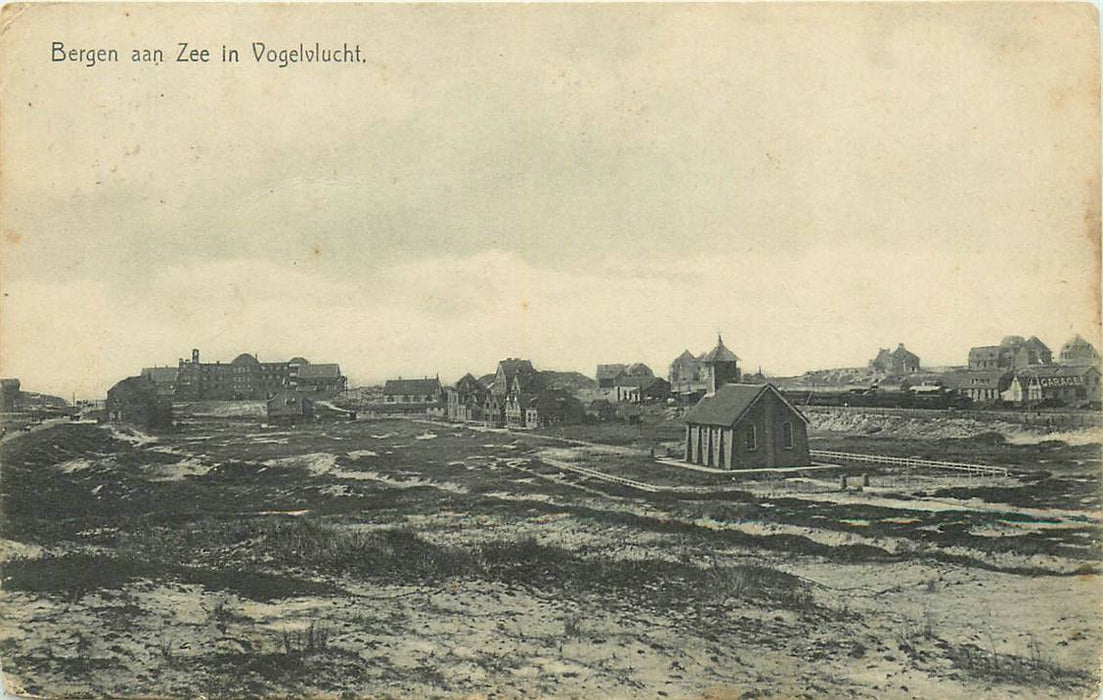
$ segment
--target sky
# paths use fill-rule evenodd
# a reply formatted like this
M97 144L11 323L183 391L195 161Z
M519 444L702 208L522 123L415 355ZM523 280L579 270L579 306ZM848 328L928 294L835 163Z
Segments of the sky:
M1100 141L1098 16L1088 4L277 6L262 7L113 5L6 7L0 44L0 375L20 377L25 389L91 398L145 366L174 364L196 347L211 362L250 352L269 362L300 355L316 362L339 362L354 385L388 378L491 373L503 357L526 357L542 368L592 373L597 363L643 361L662 375L675 355L711 349L719 331L747 368L779 374L865 364L881 348L904 343L929 366L963 364L970 346L997 343L1005 334L1037 335L1055 350L1076 333L1099 340ZM252 61L252 41L278 46L360 44L363 63L277 66ZM49 60L55 40L70 48L116 48L121 61L94 66ZM174 62L180 41L211 49L217 60L204 64ZM134 47L163 47L167 61L159 66L129 62ZM217 61L222 44L240 48L240 64Z

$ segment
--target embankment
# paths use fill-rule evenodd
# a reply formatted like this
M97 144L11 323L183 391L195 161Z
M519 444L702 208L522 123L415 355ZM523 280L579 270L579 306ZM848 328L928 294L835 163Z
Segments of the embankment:
M801 410L809 418L811 430L852 434L874 434L882 432L903 438L966 438L985 433L999 433L1012 442L1033 442L1050 439L1077 444L1100 442L1103 436L1099 414L1084 412L1030 414L1006 411L966 411L952 412L911 409L848 407L800 406Z

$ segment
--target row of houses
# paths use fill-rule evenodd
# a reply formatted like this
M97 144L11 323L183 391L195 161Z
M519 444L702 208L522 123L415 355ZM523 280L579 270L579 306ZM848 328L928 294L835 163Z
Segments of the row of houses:
M998 345L977 346L970 349L968 356L968 367L972 370L1000 370L1011 371L1024 369L1030 367L1056 364L1066 366L1083 367L1099 364L1099 355L1094 346L1078 334L1062 346L1055 362L1052 351L1039 339L1034 335L1025 340L1022 336L1012 335L1004 337Z
M1046 404L1073 407L1101 402L1100 371L1097 365L1067 365L1051 364L1030 366L1017 369L978 369L947 373L940 378L947 387L956 389L969 398L976 404L992 404L1000 402L1018 406Z
M610 398L617 395L616 401L637 403L646 400L663 400L668 394L665 381L641 372L631 375L618 371L612 390L597 390L596 384L574 373L537 370L529 359L505 358L498 363L495 373L478 378L468 372L451 387L442 386L439 377L414 379L389 379L384 385L381 396L367 407L374 413L397 415L425 415L457 422L476 423L493 427L535 428L561 424L608 421L624 415ZM583 402L577 395L595 392L610 396Z
M434 415L452 421L511 428L540 428L563 424L610 421L623 414L623 408L642 400L665 400L671 396L671 383L657 377L642 363L597 366L596 395L609 396L583 403L570 389L555 385L555 373L538 371L528 359L507 358L499 362L494 374L479 378L467 373L452 387L443 387L438 378L394 379L385 383L381 400L374 406L384 412ZM718 335L716 347L693 358L696 365L693 389L701 388L703 396L686 414L684 459L689 462L720 469L802 466L810 463L806 418L771 384L745 384L736 356Z
M1025 337L1016 335L1004 336L999 344L973 347L969 351L966 364L970 370L994 370L1015 371L1037 366L1055 365L1053 352L1036 336ZM876 357L869 362L869 368L877 372L896 376L913 374L921 372L920 358L900 343L895 350L881 348ZM1056 360L1056 364L1081 367L1099 364L1100 358L1094 347L1077 334L1062 347Z
M1012 335L1003 338L998 345L979 346L969 349L968 369L947 373L943 383L955 388L978 404L1005 403L1016 405L1048 404L1071 406L1100 402L1099 369L1099 355L1093 345L1078 335L1064 344L1055 359L1051 350L1038 338Z

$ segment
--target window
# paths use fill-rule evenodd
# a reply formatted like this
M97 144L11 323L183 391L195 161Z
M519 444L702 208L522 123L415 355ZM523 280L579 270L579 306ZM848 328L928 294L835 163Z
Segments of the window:
M785 422L782 427L783 439L783 446L787 449L791 449L794 447L793 438L793 430L791 422Z
M757 443L756 426L752 424L747 427L745 435L745 449L748 451L755 451L757 448Z

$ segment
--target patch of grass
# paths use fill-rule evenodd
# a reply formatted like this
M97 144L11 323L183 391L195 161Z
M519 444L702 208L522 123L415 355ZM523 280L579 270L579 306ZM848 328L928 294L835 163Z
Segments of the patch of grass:
M16 559L5 563L3 569L3 589L51 594L63 593L70 598L78 598L85 593L99 589L117 589L138 578L155 578L158 574L157 568L149 563L133 559L94 554L70 554L30 559Z
M970 675L990 682L1020 686L1054 686L1071 688L1098 687L1099 678L1086 670L1066 668L1043 656L1036 645L1024 655L999 652L993 648L986 649L974 644L962 644L947 647L946 654L955 668L965 671Z
M159 561L98 554L75 553L34 559L16 559L5 564L3 586L6 590L65 595L68 599L78 599L86 593L100 590L119 589L137 579L200 584L209 589L230 591L251 599L263 601L302 595L321 595L337 592L333 586L283 575L236 569L218 569L184 566Z
M543 544L532 536L480 543L468 548L439 546L405 529L354 531L302 518L257 523L257 535L252 541L254 556L263 561L337 574L347 574L412 583L439 582L454 578L474 578L557 590L617 592L622 595L667 599L683 598L715 600L719 591L722 598L764 598L782 606L805 608L812 603L806 584L794 576L759 565L704 569L682 562L581 556L565 548Z

